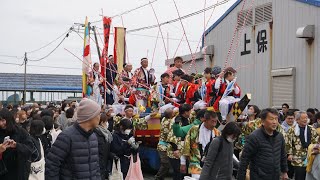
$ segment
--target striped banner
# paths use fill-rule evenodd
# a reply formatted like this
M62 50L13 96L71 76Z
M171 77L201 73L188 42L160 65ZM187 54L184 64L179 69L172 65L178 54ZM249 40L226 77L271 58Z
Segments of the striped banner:
M114 44L115 42L114 49L114 60L118 67L118 72L122 72L123 68L123 64L126 62L125 55L126 50L125 46L126 42L125 43L126 28L120 27L115 27Z
M85 24L84 41L83 61L82 66L82 91L83 97L86 97L88 93L87 92L87 77L89 73L92 61L91 62L90 45L90 29L88 21L88 19L86 16Z

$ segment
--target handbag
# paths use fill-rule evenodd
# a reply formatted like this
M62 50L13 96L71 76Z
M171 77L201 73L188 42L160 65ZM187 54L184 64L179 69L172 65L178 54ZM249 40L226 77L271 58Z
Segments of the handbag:
M123 180L123 175L121 171L120 159L116 160L113 160L113 163L111 175L109 175L109 180ZM117 160L117 164L116 162Z
M132 154L130 160L130 164L127 176L126 176L125 180L142 180L144 179L143 176L141 168L141 165L139 156L137 153L136 158L137 158L136 162L133 161L134 157Z
M40 143L41 160L40 158L40 160L36 162L32 162L31 165L30 173L29 178L29 180L44 180L45 178L45 163L44 152L42 144L40 139L38 139Z

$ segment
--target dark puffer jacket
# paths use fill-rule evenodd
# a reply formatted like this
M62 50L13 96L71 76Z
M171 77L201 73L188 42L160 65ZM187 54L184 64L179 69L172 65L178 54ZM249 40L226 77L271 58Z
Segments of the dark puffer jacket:
M285 150L285 142L284 138L282 134L276 131L275 130L272 136L271 136L266 133L263 127L256 130L250 135L248 137L245 144L242 156L240 160L240 166L238 174L238 180L245 180L246 172L248 165L250 166L250 179L269 180L278 180L282 172L288 172L287 162L287 158Z
M101 180L100 175L98 147L98 143L96 135L92 131L86 132L80 127L78 123L75 123L74 125L64 131L60 134L50 150L49 154L47 155L45 172L46 180L66 180L73 179L82 180L80 179Z

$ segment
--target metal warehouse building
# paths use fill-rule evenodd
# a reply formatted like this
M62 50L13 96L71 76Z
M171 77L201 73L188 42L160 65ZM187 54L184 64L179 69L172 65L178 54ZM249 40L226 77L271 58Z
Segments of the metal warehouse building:
M320 65L320 0L238 0L229 8L221 18L217 21L205 32L204 45L207 50L195 54L197 71L202 73L205 61L207 66L219 65L224 67L227 58L229 64L238 69L237 81L241 88L243 93L252 93L252 99L251 104L256 104L262 108L269 107L281 107L281 103L288 103L291 108L306 109L309 107L320 107L320 75L319 71ZM188 69L191 62L191 55L182 56L186 62L183 68ZM172 58L166 61L167 65L174 63ZM228 53L233 38L233 49ZM203 60L203 54L206 54L206 61ZM191 68L193 72L196 70ZM233 37L235 31L235 37Z
M35 102L33 101L42 102L55 101L59 100L60 101L69 97L82 97L82 77L79 75L64 75L42 74L26 74L26 102ZM0 102L3 102L5 104L19 104L22 100L24 88L24 74L14 73L0 73L0 91Z

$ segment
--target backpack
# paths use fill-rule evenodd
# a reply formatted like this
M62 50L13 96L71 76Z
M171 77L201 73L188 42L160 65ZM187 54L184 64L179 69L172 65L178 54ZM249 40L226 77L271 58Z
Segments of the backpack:
M48 132L50 131L47 132L44 134L40 136L40 137L44 151L44 153L46 156L52 146L52 137L50 133Z

